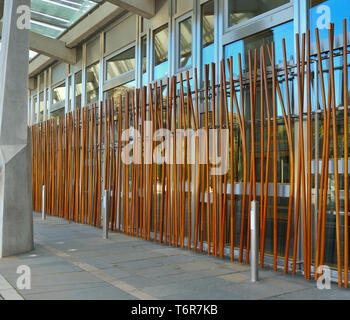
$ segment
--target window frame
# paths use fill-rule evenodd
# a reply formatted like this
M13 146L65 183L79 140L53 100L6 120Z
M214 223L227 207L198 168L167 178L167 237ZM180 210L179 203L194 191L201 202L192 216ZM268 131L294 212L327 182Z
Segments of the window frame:
M165 80L169 77L171 73L170 71L171 57L169 54L169 48L171 48L170 43L171 45L171 29L169 21L164 23L156 27L152 28L150 33L151 37L150 41L151 41L149 53L150 68L149 73L150 71L150 82L158 82L162 80L164 81ZM155 43L154 41L156 32L161 29L165 29L166 26L168 29L168 54L167 59L168 65L168 69L166 73L163 77L156 79L155 78L154 74L155 74L154 70L156 66L155 65Z
M195 36L194 27L194 21L195 23L193 11L190 11L185 14L184 14L179 17L175 18L175 44L174 48L176 48L174 55L175 71L175 73L180 73L185 71L190 70L193 68L194 60L194 41L195 43L194 34ZM180 24L188 19L191 19L192 42L191 49L191 64L187 66L181 67L180 66L180 60L179 62L180 56Z
M66 95L65 100L55 103L53 103L53 93L55 89L63 84L65 85L65 90L67 93L66 83L66 79L65 79L62 81L58 82L53 85L52 84L51 93L52 91L51 98L51 107L49 111L50 112L50 116L51 118L51 113L61 109L64 108L65 108L65 104L67 97Z
M229 26L228 21L228 0L224 0L223 21L224 25L223 28L224 32L223 35L223 46L227 44L254 34L283 23L288 21L294 19L294 11L293 0L288 3L266 12L252 18L246 21L236 25Z
M122 48L104 57L103 64L103 71L104 75L103 84L103 88L108 85L108 88L111 83L128 82L130 82L127 80L132 77L135 79L136 70L137 66L136 62L137 56L136 52L137 48L136 45L136 41L133 41L133 42ZM121 54L129 50L134 47L135 59L135 65L134 69L107 80L107 64L108 60Z

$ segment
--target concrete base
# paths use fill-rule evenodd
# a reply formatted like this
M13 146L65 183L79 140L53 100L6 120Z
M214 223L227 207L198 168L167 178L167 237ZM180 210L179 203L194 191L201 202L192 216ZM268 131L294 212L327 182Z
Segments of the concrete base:
M31 192L31 186L30 145L25 146L0 146L0 258L30 251L34 249L33 234L33 220Z

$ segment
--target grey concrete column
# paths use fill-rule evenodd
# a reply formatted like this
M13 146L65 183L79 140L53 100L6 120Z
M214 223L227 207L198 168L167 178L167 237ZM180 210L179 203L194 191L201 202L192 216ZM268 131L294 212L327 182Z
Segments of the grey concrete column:
M27 252L33 249L33 221L32 208L30 147L28 140L27 113L28 72L29 30L17 28L17 19L21 25L23 12L17 13L18 7L22 5L30 6L30 0L5 0L4 7L2 38L2 46L0 56L0 257L9 256Z

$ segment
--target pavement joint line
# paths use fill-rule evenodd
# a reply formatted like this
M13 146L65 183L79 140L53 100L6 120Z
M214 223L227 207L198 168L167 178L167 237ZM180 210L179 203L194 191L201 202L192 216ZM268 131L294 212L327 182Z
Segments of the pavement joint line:
M24 300L24 299L10 283L0 274L0 296L5 300Z
M108 283L117 288L141 300L157 300L159 299L142 291L112 276L107 274L101 270L91 265L72 258L70 255L63 252L48 245L40 243L42 246L50 252L57 256L58 256L68 261L74 265L89 273L97 278L102 280L107 283Z

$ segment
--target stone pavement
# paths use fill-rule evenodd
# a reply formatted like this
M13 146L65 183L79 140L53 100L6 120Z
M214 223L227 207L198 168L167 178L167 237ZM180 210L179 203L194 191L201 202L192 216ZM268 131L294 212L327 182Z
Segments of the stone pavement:
M287 276L267 270L259 271L260 280L256 285L249 282L249 266L231 262L188 251L130 237L122 234L110 233L110 239L102 240L102 230L83 225L71 224L61 219L50 217L42 222L40 215L34 213L34 223L36 247L33 252L15 257L0 259L0 299L53 299L57 300L86 299L120 300L143 299L151 300L164 299L178 300L195 299L201 300L210 299L305 299L309 300L320 299L350 299L350 290L340 289L334 283L331 290L317 290L315 281L307 281L301 276ZM20 265L28 265L31 270L31 290L20 290L15 287L19 276L16 272Z

